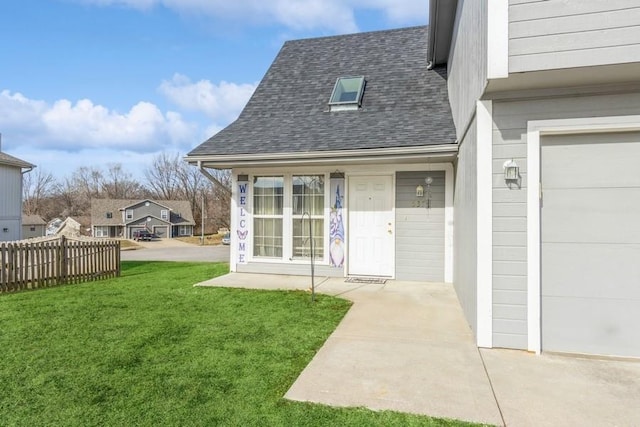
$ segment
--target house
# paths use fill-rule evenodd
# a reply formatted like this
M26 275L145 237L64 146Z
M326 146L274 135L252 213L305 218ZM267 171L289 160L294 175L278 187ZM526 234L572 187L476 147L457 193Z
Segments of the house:
M378 277L452 283L479 347L640 357L640 188L640 176L634 162L640 158L640 31L640 7L631 2L586 2L507 0L430 0L430 26L286 42L237 120L190 152L185 159L205 172L207 168L233 169L231 271L309 275L312 257L317 275Z
M195 223L189 202L185 201L167 200L159 201L149 200L93 199L91 203L91 229L94 237L122 238L133 238L135 231L147 230L154 233L162 238L170 238L182 236L192 236Z
M36 166L0 151L0 241L13 241L22 239L22 204L23 174L31 171Z
M640 157L640 5L635 1L548 1L514 0L468 1L431 0L429 58L433 66L447 66L449 96L459 147L456 169L454 284L463 308L480 346L612 356L640 357L640 173L636 164Z
M447 91L445 66L427 70L428 30L422 27L290 41L286 42L237 120L188 154L187 160L204 168L232 169L232 222L231 270L242 272L273 272L289 274L308 274L313 242L315 273L326 276L381 276L409 280L452 281L453 249L453 163L457 150Z
M38 237L42 237L46 235L46 230L47 224L44 220L40 215L26 215L22 214L22 239L34 238Z

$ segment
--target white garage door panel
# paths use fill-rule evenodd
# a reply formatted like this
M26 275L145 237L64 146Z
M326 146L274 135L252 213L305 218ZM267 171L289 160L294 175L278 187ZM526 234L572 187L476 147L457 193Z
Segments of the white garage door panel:
M542 238L544 242L627 243L640 243L640 221L638 217L640 206L640 187L638 188L559 189L551 190L543 189L543 206L545 226L542 230ZM637 173L640 175L640 168Z
M544 321L542 327L544 350L588 354L626 356L631 357L640 355L640 312L638 308L638 301L621 299L591 298L574 298L569 305L564 297L543 297L542 301Z
M640 245L583 244L547 243L543 255L544 275L543 296L581 297L630 298L640 301ZM558 259L562 259L562 263L553 262ZM577 278L577 286L573 285Z
M640 186L640 174L608 173L602 170L604 163L615 166L615 171L620 172L637 170L640 153L638 132L631 132L608 136L604 135L582 135L555 137L544 137L544 149L545 157L543 167L543 174L545 178L545 185L552 186L558 182L563 188L602 187L615 187L622 186L629 187ZM585 171L594 179L585 180L583 175ZM560 144L554 143L561 140Z
M542 266L541 280L542 350L605 355L640 357L640 168L636 165L640 159L640 133L630 133L543 137L542 142L541 182L543 195L541 213Z

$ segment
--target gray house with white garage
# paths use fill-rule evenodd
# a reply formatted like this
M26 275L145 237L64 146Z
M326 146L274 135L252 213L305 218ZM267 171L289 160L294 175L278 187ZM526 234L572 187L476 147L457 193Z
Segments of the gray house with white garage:
M640 174L635 164L640 157L640 6L631 1L431 0L429 26L286 42L238 120L187 154L187 161L202 168L233 169L231 271L308 274L312 241L317 275L358 276L453 283L478 346L640 358Z
M119 199L91 199L91 231L93 237L108 238L134 238L136 232L145 231L153 233L160 238L168 238L192 236L195 224L190 203L184 200Z
M629 0L593 1L527 0L456 1L431 0L429 58L435 66L448 66L448 90L459 149L456 167L454 284L467 317L481 347L504 347L528 350L640 357L640 171L637 166L640 151L640 2Z

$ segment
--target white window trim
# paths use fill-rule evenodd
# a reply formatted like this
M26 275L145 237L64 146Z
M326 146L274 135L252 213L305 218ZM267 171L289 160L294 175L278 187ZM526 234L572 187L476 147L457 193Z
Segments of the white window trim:
M330 189L328 172L308 171L296 171L278 174L271 172L249 174L249 197L247 206L248 214L249 247L247 257L248 262L267 263L308 264L310 259L304 258L293 258L293 245L292 241L293 231L293 210L292 203L293 189L292 187L294 175L319 175L324 176L325 182L325 200L323 232L324 230L323 253L323 258L314 258L314 263L320 265L329 265L328 258L329 220L330 206L329 193ZM253 206L253 183L254 177L268 177L283 177L284 186L283 197L283 212L282 216L265 216L261 215L257 217L265 217L282 218L283 222L283 257L268 257L254 256L253 250L254 242L254 231L253 222L255 217Z
M133 219L133 215L134 211L131 209L127 209L125 212L125 219L127 220L131 220Z
M181 236L186 236L190 235L190 230L191 226L187 225L179 225L178 228L178 235ZM183 231L184 229L184 233Z
M540 199L541 183L541 136L552 135L569 135L573 134L640 131L640 114L631 116L619 116L528 121L527 128L527 172L528 176L527 197L527 255L528 265L527 269L528 321L528 350L539 354L541 350L541 225Z
M169 218L169 211L166 209L162 209L160 212L160 218L163 220L168 220Z

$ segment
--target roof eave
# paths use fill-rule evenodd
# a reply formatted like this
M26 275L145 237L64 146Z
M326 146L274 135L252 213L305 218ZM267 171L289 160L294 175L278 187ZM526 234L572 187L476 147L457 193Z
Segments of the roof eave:
M291 166L329 166L355 164L375 164L414 161L418 161L422 159L441 158L448 158L456 155L458 151L458 145L454 143L446 144L406 147L347 150L307 152L273 153L238 154L230 155L200 155L186 156L185 160L191 164L214 169L228 169L240 167Z
M429 23L428 56L429 68L447 63L451 44L457 9L458 0L430 0Z

